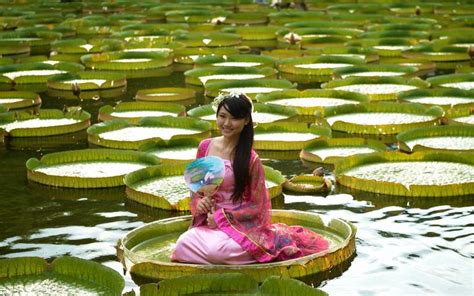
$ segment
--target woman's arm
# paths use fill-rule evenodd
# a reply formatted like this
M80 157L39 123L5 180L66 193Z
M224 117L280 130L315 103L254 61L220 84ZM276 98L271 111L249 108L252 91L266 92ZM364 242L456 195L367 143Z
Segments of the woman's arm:
M235 210L225 210L225 215L230 222L239 221L244 221L253 220L267 215L266 211L270 211L270 203L268 191L265 184L265 175L263 166L258 156L256 156L253 161L250 170L250 183L244 192L244 195L241 207Z

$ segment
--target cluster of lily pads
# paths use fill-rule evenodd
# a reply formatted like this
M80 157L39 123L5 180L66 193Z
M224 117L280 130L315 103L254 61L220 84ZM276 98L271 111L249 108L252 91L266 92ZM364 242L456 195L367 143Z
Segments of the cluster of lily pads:
M40 159L32 158L26 163L28 180L45 185L72 188L95 188L125 186L128 199L149 207L177 211L188 211L189 193L182 177L186 164L194 159L200 140L217 135L214 110L209 102L220 93L243 92L254 100L255 148L263 159L300 159L309 166L324 166L333 172L338 187L382 194L423 198L473 195L474 190L474 74L472 63L474 52L474 6L467 1L436 3L421 2L339 3L320 1L297 1L287 9L278 9L251 1L168 1L161 3L151 1L57 2L19 1L13 5L1 3L0 52L0 129L3 142L11 149L36 149L75 139L89 143L90 149L50 153ZM349 258L354 252L355 229L337 219L324 226L317 218L298 215L287 217L280 213L282 223L305 223L319 231L325 230L335 239L333 252L326 257L314 258L305 270L298 269L299 261L290 266L268 266L268 275L289 272L288 277L299 277L325 270ZM147 247L155 246L150 233L164 237L181 232L190 221L177 219L129 234L121 243L124 265L143 278L151 277L155 256L168 258L172 235L160 243L161 254L149 254ZM272 198L285 191L318 194L331 189L324 177L311 175L295 176L289 180L276 169L265 166L266 182ZM127 82L137 78L159 79L174 72L180 72L187 87L172 86L137 90L132 101L100 106L99 110L83 110L83 100L122 97L127 89ZM220 288L248 294L273 294L270 282L258 287L255 270L241 268L254 279L235 278L237 288L225 285ZM195 268L181 267L156 259L164 274L154 277L161 279L196 273ZM47 264L39 259L28 259L26 270L46 281L56 263ZM13 275L32 275L19 270L20 263L7 261L0 263L1 284ZM75 103L62 109L43 109L44 95L68 99ZM162 293L179 285L171 281L158 287L149 286L141 293ZM202 285L198 292L217 292L209 285ZM203 279L208 283L216 283L217 276ZM0 287L16 287L13 281ZM287 287L300 285L288 282ZM97 111L97 118L90 117Z

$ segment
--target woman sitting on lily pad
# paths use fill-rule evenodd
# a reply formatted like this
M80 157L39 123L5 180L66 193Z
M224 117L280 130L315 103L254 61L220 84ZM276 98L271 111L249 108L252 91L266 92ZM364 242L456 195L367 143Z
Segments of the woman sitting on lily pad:
M223 159L225 168L223 181L211 196L204 196L194 193L191 202L191 211L193 219L190 229L181 235L171 256L171 261L202 264L244 264L288 260L323 251L329 248L329 242L319 235L301 226L289 226L281 223L271 224L271 203L265 184L264 168L259 157L252 148L254 135L252 119L253 106L250 98L243 94L232 93L218 96L213 103L217 110L217 126L223 136L204 140L200 143L197 153L197 159L209 156L215 156Z

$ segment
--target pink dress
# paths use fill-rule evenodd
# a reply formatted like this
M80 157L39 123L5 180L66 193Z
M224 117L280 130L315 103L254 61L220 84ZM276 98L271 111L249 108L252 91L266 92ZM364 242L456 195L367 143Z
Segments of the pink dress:
M196 213L196 207L199 201L199 197L193 197L190 205L193 218L191 228L180 236L176 243L176 247L171 256L172 261L202 264L245 264L261 262L279 261L296 258L320 252L328 249L329 242L319 235L301 226L289 226L279 223L271 224L271 203L265 184L265 177L263 167L257 155L253 150L250 161L250 184L245 189L241 203L234 204L231 198L234 188L234 177L232 164L229 160L225 160L225 173L224 180L219 189L213 197L216 202L214 217L218 228L212 229L207 226L207 215ZM197 158L207 156L210 139L206 139L201 142L198 149Z

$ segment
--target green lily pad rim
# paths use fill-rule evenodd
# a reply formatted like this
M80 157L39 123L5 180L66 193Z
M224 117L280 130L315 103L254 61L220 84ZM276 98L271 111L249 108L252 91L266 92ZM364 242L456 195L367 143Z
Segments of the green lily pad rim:
M93 68L97 70L130 70L139 68L140 69L145 69L165 67L171 65L173 61L173 55L168 52L110 52L106 53L87 54L80 57L81 62L89 68ZM134 59L132 58L141 59L151 59L151 61L126 63L116 62L112 62L112 60L119 59Z
M355 66L345 67L332 70L334 74L340 77L344 75L350 74L367 72L376 71L399 72L406 73L403 75L408 75L413 74L418 71L418 68L413 66L392 65L388 64L379 64L375 65L370 64L366 65L360 66L353 65Z
M183 88L163 87L165 88L142 89L137 91L135 99L142 101L179 101L184 100L191 99L196 97L196 91L192 89L188 88ZM150 94L154 94L157 93L171 93L171 95L165 96L150 96Z
M447 88L433 88L429 89L417 89L401 92L397 95L399 100L409 102L414 99L421 97L442 96L453 97L466 98L472 99L474 104L474 90L467 90Z
M369 98L364 94L346 91L339 90L325 89L307 89L302 91L295 89L289 89L287 90L277 91L266 94L260 94L256 96L257 102L266 103L272 103L272 101L282 99L280 98L285 98L289 99L293 98L295 99L309 97L319 97L338 98L351 101L364 102L369 102Z
M327 89L335 88L335 87L351 85L358 84L390 84L409 85L414 86L420 88L429 88L431 81L425 81L418 78L389 77L347 77L347 78L336 80L330 81L322 85L322 88Z
M144 144L139 147L138 151L140 151L150 153L154 150L162 148L171 148L178 147L176 148L188 147L192 147L197 148L201 140L196 139L192 138L186 139L181 139L177 138L179 139L172 139L168 141L163 141L165 140L160 139L156 141L151 141Z
M382 102L374 103L368 102L370 103L362 103L355 105L348 105L329 107L325 108L325 117L336 116L336 115L356 113L387 112L397 112L414 114L427 115L437 117L443 117L444 111L441 107L437 106L428 107L422 104L414 103L409 103L401 104L394 102Z
M346 42L346 46L367 47L371 47L379 45L396 46L412 46L417 44L418 42L413 38L368 38L364 39L359 39Z
M124 160L128 161L131 160L151 164L159 164L160 162L159 158L150 154L142 152L127 150L122 150L102 148L87 148L89 149L73 150L50 153L42 156L39 160L36 158L31 158L26 162L26 166L30 171L42 167L67 163L75 163L93 161L119 161Z
M459 74L453 74L441 75L433 77L427 78L427 82L428 82L434 86L439 86L440 84L456 82L459 82L474 81L474 73L463 73Z
M172 112L177 114L184 114L186 109L184 105L174 103L154 102L122 102L114 106L109 105L105 105L99 108L99 113L110 114L113 112L127 111L146 110L152 110L165 111Z
M262 123L258 125L258 126L254 128L256 134L263 133L286 132L301 132L310 133L321 136L330 137L331 135L331 129L325 126L321 126L312 124L308 127L307 123L295 122L274 122L270 123Z
M277 66L289 65L289 66L298 64L311 63L316 63L320 62L325 63L345 63L358 65L366 63L364 59L359 58L355 57L350 57L320 56L307 56L303 57L300 57L284 59L277 62Z
M48 263L45 259L38 257L19 257L15 258L0 259L0 274L2 278L13 278L17 276L31 276L45 274L49 275L54 274L64 275L73 278L89 282L99 286L107 287L113 293L119 295L125 287L125 282L122 276L114 270L108 267L95 262L75 257L59 257Z
M474 160L473 153L465 152L427 151L420 151L409 154L398 152L380 152L368 154L351 156L344 159L336 163L335 168L336 181L340 184L347 187L363 191L374 192L382 194L401 196L406 196L419 198L423 197L450 196L457 196L474 194L474 188L473 183L454 184L446 185L411 185L409 189L399 183L391 182L381 182L373 180L356 178L344 175L344 172L358 166L376 163L406 161L444 161L474 165Z
M234 273L208 273L185 276L173 279L167 279L162 281L158 284L146 284L140 286L140 295L147 296L178 292L181 295L188 295L188 291L194 291L190 294L213 292L228 293L231 291L238 295L282 295L286 293L313 296L328 296L328 294L321 290L313 288L300 281L293 279L282 278L277 276L270 276L264 280L262 285L258 286L258 282L250 276L238 272ZM217 282L221 283L217 288L215 284Z
M194 84L202 84L198 77L204 76L223 74L261 74L265 76L265 77L272 76L276 75L276 70L272 68L268 67L261 68L251 67L225 67L213 67L197 68L186 71L184 74L187 82L190 83L194 82Z
M0 105L3 105L5 108L14 109L24 108L33 106L40 105L42 101L40 95L34 92L22 91L0 91ZM12 103L2 103L2 99L6 99L9 98L16 98L21 99L23 100L18 102ZM6 112L8 110L6 110L2 112Z

